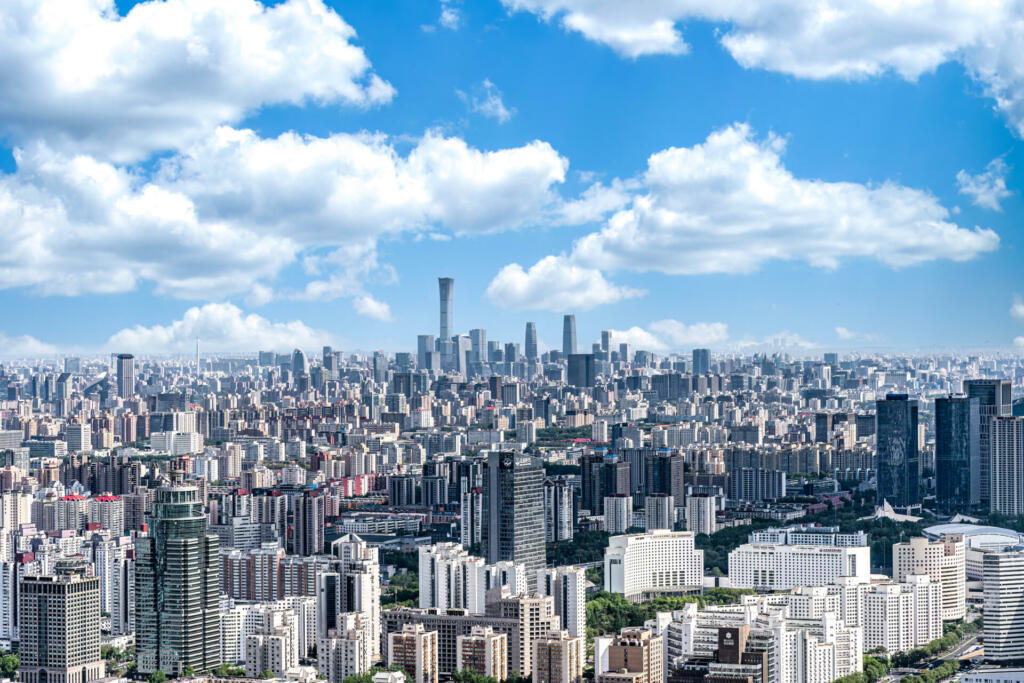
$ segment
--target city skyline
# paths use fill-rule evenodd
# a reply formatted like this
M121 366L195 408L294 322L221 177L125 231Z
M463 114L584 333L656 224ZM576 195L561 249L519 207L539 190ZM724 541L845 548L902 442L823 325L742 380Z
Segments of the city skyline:
M884 32L895 44L884 47L861 38L831 50L828 34L801 33L802 9L786 29L761 17L649 8L619 28L604 11L581 5L579 22L568 19L566 2L544 1L284 3L270 9L252 0L193 7L157 50L134 52L179 3L118 2L110 13L85 8L76 21L37 14L45 4L18 1L0 10L22 32L5 40L12 81L39 84L21 91L0 83L0 181L2 244L0 354L7 358L84 351L189 352L198 336L208 351L285 347L405 350L415 335L436 328L434 277L457 279L455 329L487 328L494 338L519 340L523 322L535 321L541 345L557 348L560 315L576 313L580 341L607 329L628 332L635 347L729 349L773 339L820 349L982 349L1018 352L1024 347L1024 283L1019 279L1020 154L1019 77L992 54L1001 44L1016 50L1002 6L882 16L852 8L864 36ZM97 51L80 63L83 88L67 86L68 51L39 49L59 32L86 45L91 31L105 31L134 66L110 76L114 52ZM224 36L245 36L257 52L295 77L254 69ZM323 47L314 59L301 63L265 36ZM180 86L177 56L190 45L217 46L194 52ZM780 44L794 44L800 66L784 58ZM741 37L763 46L765 53L744 54ZM227 87L237 75L248 87Z

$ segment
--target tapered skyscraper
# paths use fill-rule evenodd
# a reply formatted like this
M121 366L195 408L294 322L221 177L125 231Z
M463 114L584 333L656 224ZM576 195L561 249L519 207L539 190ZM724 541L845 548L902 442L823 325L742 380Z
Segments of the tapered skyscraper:
M536 361L538 358L538 352L536 326L534 322L526 322L524 350L527 361Z
M439 337L442 342L450 340L452 336L453 320L453 296L454 280L451 278L439 278L440 310L440 316Z
M160 670L172 678L181 675L187 666L199 672L208 670L220 664L220 621L219 606L220 570L218 537L207 533L207 521L197 487L181 483L180 474L176 472L170 485L159 487L153 508L149 535L137 539L136 586L137 667L141 674Z
M563 355L567 357L571 354L576 354L576 327L575 316L572 314L566 314L563 319L563 348L562 346Z

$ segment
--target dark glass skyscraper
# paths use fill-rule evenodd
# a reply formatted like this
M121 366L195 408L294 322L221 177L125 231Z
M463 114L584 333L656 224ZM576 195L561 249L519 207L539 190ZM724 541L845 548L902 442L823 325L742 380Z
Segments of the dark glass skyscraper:
M538 358L538 351L536 326L534 322L526 322L524 350L527 361L536 361Z
M585 388L593 387L595 384L595 363L593 354L569 354L568 360L567 383L571 386Z
M509 452L491 452L486 463L485 484L485 505L487 512L484 543L488 563L511 559L525 567L531 589L536 587L536 572L545 566L544 470L538 459Z
M453 333L453 298L454 280L451 278L439 278L440 312L439 338L442 342L449 341Z
M968 511L971 507L980 504L980 455L979 430L979 399L962 396L950 396L935 399L937 503L939 511L946 514Z
M563 319L563 340L562 349L563 355L567 357L571 354L576 354L576 326L575 315L571 314L566 314Z
M220 622L219 605L220 569L218 536L207 533L207 521L197 488L180 483L180 473L174 473L173 483L158 488L150 522L150 534L137 540L136 581L136 624L137 666L140 674L161 670L170 677L177 677L190 665L196 672L208 670L220 664Z
M708 374L710 371L710 353L709 349L697 348L692 350L692 366L693 364L692 374L699 375Z
M980 493L981 503L985 505L989 504L992 483L990 479L991 461L990 435L992 422L995 417L1010 415L1012 407L1011 384L1009 380L993 379L964 380L964 393L970 398L977 398L979 402L979 447L980 469Z
M135 386L135 370L134 357L132 354L122 353L117 356L116 368L117 388L118 396L122 398L128 398L134 394Z
M877 500L879 505L885 500L894 507L907 508L919 505L919 455L918 432L918 402L910 399L906 394L888 394L885 400L877 400L876 417L877 458L878 464L878 481Z

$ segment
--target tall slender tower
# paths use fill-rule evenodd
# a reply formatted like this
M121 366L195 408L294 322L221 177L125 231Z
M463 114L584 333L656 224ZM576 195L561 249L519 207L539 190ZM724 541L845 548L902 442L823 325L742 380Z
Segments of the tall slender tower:
M908 508L920 505L919 489L918 401L909 399L906 394L888 394L885 400L876 401L876 427L878 476L877 499L879 504L886 499L893 507Z
M527 361L536 361L538 358L538 352L536 326L534 322L527 322L525 330L525 339L524 350Z
M220 570L218 536L207 534L207 521L197 487L183 484L180 472L173 472L171 484L158 488L153 508L149 535L137 539L136 588L137 665L139 673L150 673L159 670L171 677L180 676L189 665L196 671L206 671L220 663L220 623L219 604Z
M571 354L576 354L576 326L575 315L571 314L566 314L563 319L563 348L562 346L563 355L567 357Z
M990 469L992 458L990 443L991 426L994 418L1001 416L1010 416L1012 407L1011 386L1010 380L994 379L973 379L964 381L964 393L970 398L977 398L979 402L979 424L980 498L983 505L990 504L990 492L993 485Z
M545 567L545 522L544 513L543 470L538 459L513 453L491 451L487 459L485 494L487 500L488 518L484 546L488 563L511 560L525 567L529 585L535 588L537 571Z
M118 397L127 398L134 394L135 384L135 374L134 355L126 353L117 354L116 364Z
M450 340L452 336L453 320L453 296L454 280L451 278L439 278L440 310L440 322L439 337L442 342Z

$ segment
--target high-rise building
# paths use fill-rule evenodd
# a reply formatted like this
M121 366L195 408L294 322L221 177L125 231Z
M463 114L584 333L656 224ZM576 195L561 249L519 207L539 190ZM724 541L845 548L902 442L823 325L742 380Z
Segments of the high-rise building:
M525 330L524 350L525 356L528 361L536 361L539 357L538 353L537 334L535 322L527 322Z
M546 542L554 542L572 540L574 534L575 516L575 488L569 481L562 479L557 480L548 478L544 483L545 533Z
M563 337L562 352L565 357L576 353L577 346L576 335L576 326L575 315L571 314L566 314L563 318Z
M868 583L870 579L870 548L865 546L807 545L787 545L752 542L740 546L729 553L728 564L731 587L761 590L789 590L795 586L818 586L831 584L840 577L855 577L856 583Z
M318 637L325 637L332 629L342 631L349 627L339 619L343 613L357 613L359 617L357 625L362 631L363 658L367 661L376 661L380 660L381 638L380 571L378 549L370 546L357 535L347 534L332 542L330 553L336 559L327 567L317 571L314 579L317 602L316 616Z
M297 377L301 375L309 375L309 364L305 352L297 348L292 352L291 368L293 377Z
M664 680L663 673L664 659L662 638L645 627L628 627L622 629L620 633L612 637L606 647L602 647L603 651L602 660L607 657L607 670L596 677L597 683L653 683L658 683ZM623 677L623 673L632 675Z
M575 353L568 356L568 360L567 383L571 386L581 388L589 388L595 386L595 363L593 354L577 354Z
M608 330L603 330L601 333L601 340L600 345L603 352L610 355L612 344L612 331Z
M424 369L428 368L428 354L435 352L435 339L433 335L418 335L417 340L417 368Z
M997 417L992 419L989 432L989 444L991 468L990 507L992 512L1013 516L1024 515L1024 417Z
M19 655L20 659L19 679L27 683L87 683L105 677L105 666L100 654L100 578L87 575L88 563L84 560L58 561L53 575L36 575L22 577L17 601L20 629Z
M554 597L554 610L560 621L560 628L567 631L570 635L586 637L586 600L585 596L587 583L584 569L569 566L539 570L537 578L537 592L541 595L548 595Z
M486 463L485 486L487 521L484 544L487 562L492 563L510 559L524 567L531 587L536 580L536 572L545 566L545 531L543 482L544 471L537 459L509 452L491 452Z
M604 523L605 531L610 534L621 534L626 532L632 525L633 511L632 496L623 493L605 497L603 502L604 512Z
M532 657L533 663L533 683L581 683L586 660L585 637L572 635L563 630L552 632L534 641Z
M311 490L303 492L302 496L295 499L294 520L293 553L306 556L320 554L324 552L325 543L326 505L326 497L322 490Z
M958 620L964 618L966 611L966 548L965 539L962 534L948 534L938 540L932 541L923 537L917 537L893 545L893 579L898 582L906 582L913 574L927 574L932 581L942 584L942 620Z
M471 347L471 361L476 362L480 362L485 360L487 345L486 330L479 328L474 328L469 331L469 335Z
M964 393L970 398L977 398L979 402L979 425L978 434L979 438L980 480L979 488L981 504L988 505L990 501L990 491L992 480L990 473L991 460L990 441L990 433L992 421L995 417L1012 415L1012 388L1010 380L994 379L974 379L964 381Z
M473 626L470 634L456 636L456 659L458 670L471 672L501 681L508 678L508 634L495 632L493 628L486 626Z
M443 277L438 280L439 285L440 307L439 341L444 342L449 341L453 334L453 298L454 280L451 278Z
M117 354L116 370L117 374L117 388L118 396L122 398L128 398L134 394L135 384L135 372L134 355L126 353Z
M675 513L674 500L673 496L663 493L655 493L645 497L645 530L650 531L656 529L674 529Z
M405 624L400 632L388 634L387 665L401 668L411 679L413 683L438 683L438 631L426 631L422 624Z
M149 535L136 539L136 621L137 665L139 673L151 673L159 670L170 676L180 676L187 666L196 671L205 671L220 663L220 625L219 604L220 570L218 537L207 533L207 520L197 487L182 484L180 472L173 472L171 484L157 488L150 521Z
M1024 660L1024 547L1016 546L983 552L984 631L984 657L986 661L997 663Z
M906 394L888 394L884 400L878 400L876 404L878 481L877 498L880 506L884 500L894 507L905 509L920 506L919 487L918 401L909 399Z
M935 399L935 419L936 431L935 452L937 487L936 502L941 513L950 514L969 510L980 503L981 468L979 430L980 422L979 399L953 395Z
M692 352L692 369L691 374L696 375L705 375L710 373L710 350L703 348L695 348Z
M622 594L630 601L647 600L658 595L683 593L700 588L703 580L703 551L694 548L695 534L689 531L674 532L662 530L655 530L639 534L623 535L611 537L604 557L604 583L606 591Z
M687 497L685 509L687 530L699 534L705 534L710 535L716 531L716 521L717 501L715 497L704 494L695 494Z

